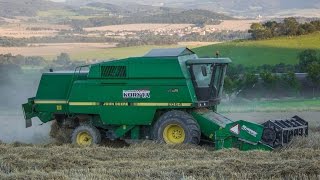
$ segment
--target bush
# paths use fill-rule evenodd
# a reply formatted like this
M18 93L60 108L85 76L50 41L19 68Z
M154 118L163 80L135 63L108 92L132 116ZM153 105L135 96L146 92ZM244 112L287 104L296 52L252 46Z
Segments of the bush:
M307 72L308 66L314 62L318 62L320 61L317 56L317 51L312 49L308 49L303 51L298 54L299 62L299 68L301 72Z

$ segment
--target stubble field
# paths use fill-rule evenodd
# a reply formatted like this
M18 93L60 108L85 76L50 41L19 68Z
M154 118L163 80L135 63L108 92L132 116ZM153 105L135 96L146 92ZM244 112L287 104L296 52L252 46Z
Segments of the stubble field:
M286 147L271 152L259 151L242 152L234 149L215 151L212 146L199 146L183 145L175 146L155 144L151 142L146 142L128 145L123 142L111 142L107 141L101 146L82 148L71 145L61 144L49 139L48 133L50 128L50 124L39 126L39 122L34 120L34 126L30 129L24 129L24 121L20 112L0 116L1 124L0 138L5 142L0 143L0 179L320 179L320 131L319 122L320 112L302 112L296 113L310 122L310 137L298 139ZM287 118L293 116L294 112L240 112L236 113L225 113L229 117L235 119L244 119L259 122L272 118ZM15 141L27 142L32 144L19 143Z

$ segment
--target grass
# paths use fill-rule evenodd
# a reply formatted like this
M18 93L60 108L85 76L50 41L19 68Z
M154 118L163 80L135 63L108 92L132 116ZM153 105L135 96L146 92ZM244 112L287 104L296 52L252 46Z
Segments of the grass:
M308 137L296 139L286 146L271 152L263 151L249 151L245 152L234 149L228 149L217 151L212 146L170 145L161 145L150 142L128 145L122 142L105 142L100 146L81 148L71 145L55 143L35 145L18 143L7 144L0 141L0 179L66 179L181 179L232 179L319 179L320 175L320 129L316 128L320 124L312 123L317 126L312 126ZM12 127L17 126L14 123Z
M302 179L318 179L320 172L320 165L318 161L320 158L320 152L319 147L291 148L281 151L276 152L256 151L242 152L234 149L215 151L211 148L207 147L184 145L177 146L161 145L150 143L145 143L121 147L110 147L102 146L98 147L80 148L70 145L24 145L19 143L9 144L0 144L0 178L3 179ZM318 142L319 138L315 137Z
M192 180L197 179L274 179L319 179L320 175L320 130L317 123L309 123L314 125L310 129L308 137L296 139L286 146L271 152L263 151L249 151L245 152L234 149L228 149L215 151L212 145L208 146L202 146L180 145L177 146L156 144L151 142L145 142L138 144L133 144L129 146L122 142L105 142L100 146L81 148L71 145L55 143L35 145L18 143L6 144L0 142L0 179L93 179L188 179ZM32 138L39 137L39 135Z
M246 66L256 66L264 64L279 64L277 63L296 64L298 61L298 53L306 49L316 49L320 54L320 32L296 37L283 37L275 38L267 40L254 41L250 40L246 41L236 41L217 44L206 46L201 47L193 49L199 56L214 56L215 52L219 51L222 56L231 58L235 64L242 64Z
M38 11L37 15L40 17L45 17L60 16L74 16L78 14L76 13L71 11L63 10L57 9L59 10L52 10L42 11Z
M219 110L219 111L224 113L227 112L290 112L295 111L293 112L310 111L320 111L320 99L292 99L286 100L280 99L278 100L254 101L246 100L248 101L242 100L241 100L237 102L225 102L218 106Z
M57 17L63 18L76 19L83 20L91 18L97 16L86 16L80 15L77 13L72 11L64 10L48 10L46 11L38 11L37 16L47 18L52 17L50 18Z
M90 59L107 59L116 58L114 59L136 56L142 56L152 49L155 48L163 48L174 47L178 47L178 45L165 45L161 46L151 45L147 45L145 46L135 46L127 47L111 48L92 50L90 50L82 52L78 52L75 54L70 54L71 59L83 60Z
M96 59L110 59L114 58L114 59L130 57L137 56L142 56L148 52L152 49L157 48L169 48L184 47L184 45L142 45L144 46L139 46L121 47L111 48L99 49L84 51L83 52L71 53L70 54L71 59L77 60ZM188 46L188 48L193 48L200 47L197 45L190 45L192 46ZM46 59L51 59L54 57L50 56L46 57Z
M87 50L81 49L79 47L78 51L70 52L68 52L72 60L76 61L79 60L98 59L98 60L119 59L128 57L141 56L145 55L148 52L152 49L157 48L168 48L185 47L185 45L177 44L175 45L154 45L132 46L128 47L100 48L92 48ZM46 60L50 61L56 58L59 54L55 54L57 55L43 55L43 56ZM189 48L194 48L199 47L199 45L188 45Z

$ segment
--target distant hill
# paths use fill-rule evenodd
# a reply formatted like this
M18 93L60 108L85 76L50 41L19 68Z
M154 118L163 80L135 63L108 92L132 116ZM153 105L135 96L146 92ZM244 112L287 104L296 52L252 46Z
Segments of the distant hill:
M157 6L143 5L134 3L120 4L122 5L116 4L97 2L83 1L89 3L81 5L83 3L59 3L47 0L0 0L0 17L29 16L37 16L44 19L59 23L59 22L66 23L70 22L77 25L78 24L83 27L92 26L99 26L121 24L144 23L165 23L169 24L173 23L204 24L218 24L222 20L235 19L223 14L217 13L207 10L194 10L178 8L161 7Z
M294 64L298 62L297 54L306 49L316 49L320 53L320 32L316 33L302 36L292 37L283 37L266 40L255 41L251 40L245 41L237 41L205 46L193 49L194 51L202 57L207 56L213 57L216 51L219 51L221 56L226 57L230 57L233 61L234 64L242 64L246 66L256 66L266 64L277 64L279 63Z
M82 6L79 6L83 8L88 7L92 7L96 9L94 10L101 10L109 12L114 13L120 14L126 16L139 15L143 16L152 15L157 15L165 13L175 13L183 11L183 9L173 8L163 7L144 5L134 3L122 4L120 5L116 3L116 4L105 3L99 2L93 2Z
M248 13L255 12L259 12L263 14L265 13L278 11L290 9L303 9L316 8L320 8L320 0L309 0L305 1L299 0L234 0L230 1L222 0L201 0L203 1L195 0L168 0L163 4L165 5L177 7L194 8L200 8L216 10L220 9L220 10L232 12L236 13L244 12Z
M141 0L134 0L135 3L155 6L170 7L180 8L195 9L204 9L209 10L215 12L226 13L233 16L237 16L254 17L258 15L269 16L284 16L290 14L298 16L300 15L302 16L306 15L311 16L314 14L314 16L319 16L319 12L316 11L320 9L320 0L304 0L306 1L298 0L147 0L149 1ZM132 3L132 0L66 0L71 4L78 4L92 2L107 2L112 3L125 4ZM310 11L315 11L311 13Z
M90 3L85 6L82 6L78 11L81 12L85 9L89 7L92 11L93 8L96 14L99 11L107 12L113 15L121 16L121 18L112 18L108 17L106 18L102 18L98 21L106 23L104 25L113 24L119 24L142 23L180 23L203 24L218 24L220 20L229 20L234 18L226 15L206 10L200 10L198 9L194 10L190 10L174 8L163 7L142 5L131 3L127 5L116 5L108 3L101 3L98 2L94 3Z
M41 0L0 0L0 17L24 16L36 16L38 11L45 11L51 9L68 9L65 4L52 2L53 1Z

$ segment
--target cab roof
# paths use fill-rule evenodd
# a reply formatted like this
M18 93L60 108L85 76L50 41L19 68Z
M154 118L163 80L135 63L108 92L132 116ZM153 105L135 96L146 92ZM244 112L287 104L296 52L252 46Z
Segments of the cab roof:
M146 57L176 57L180 56L196 54L193 51L188 48L184 47L180 47L182 48L171 48L157 49L153 49L143 56Z
M223 64L227 64L232 62L230 58L199 58L195 59L191 59L186 61L187 64L209 64L216 63Z

